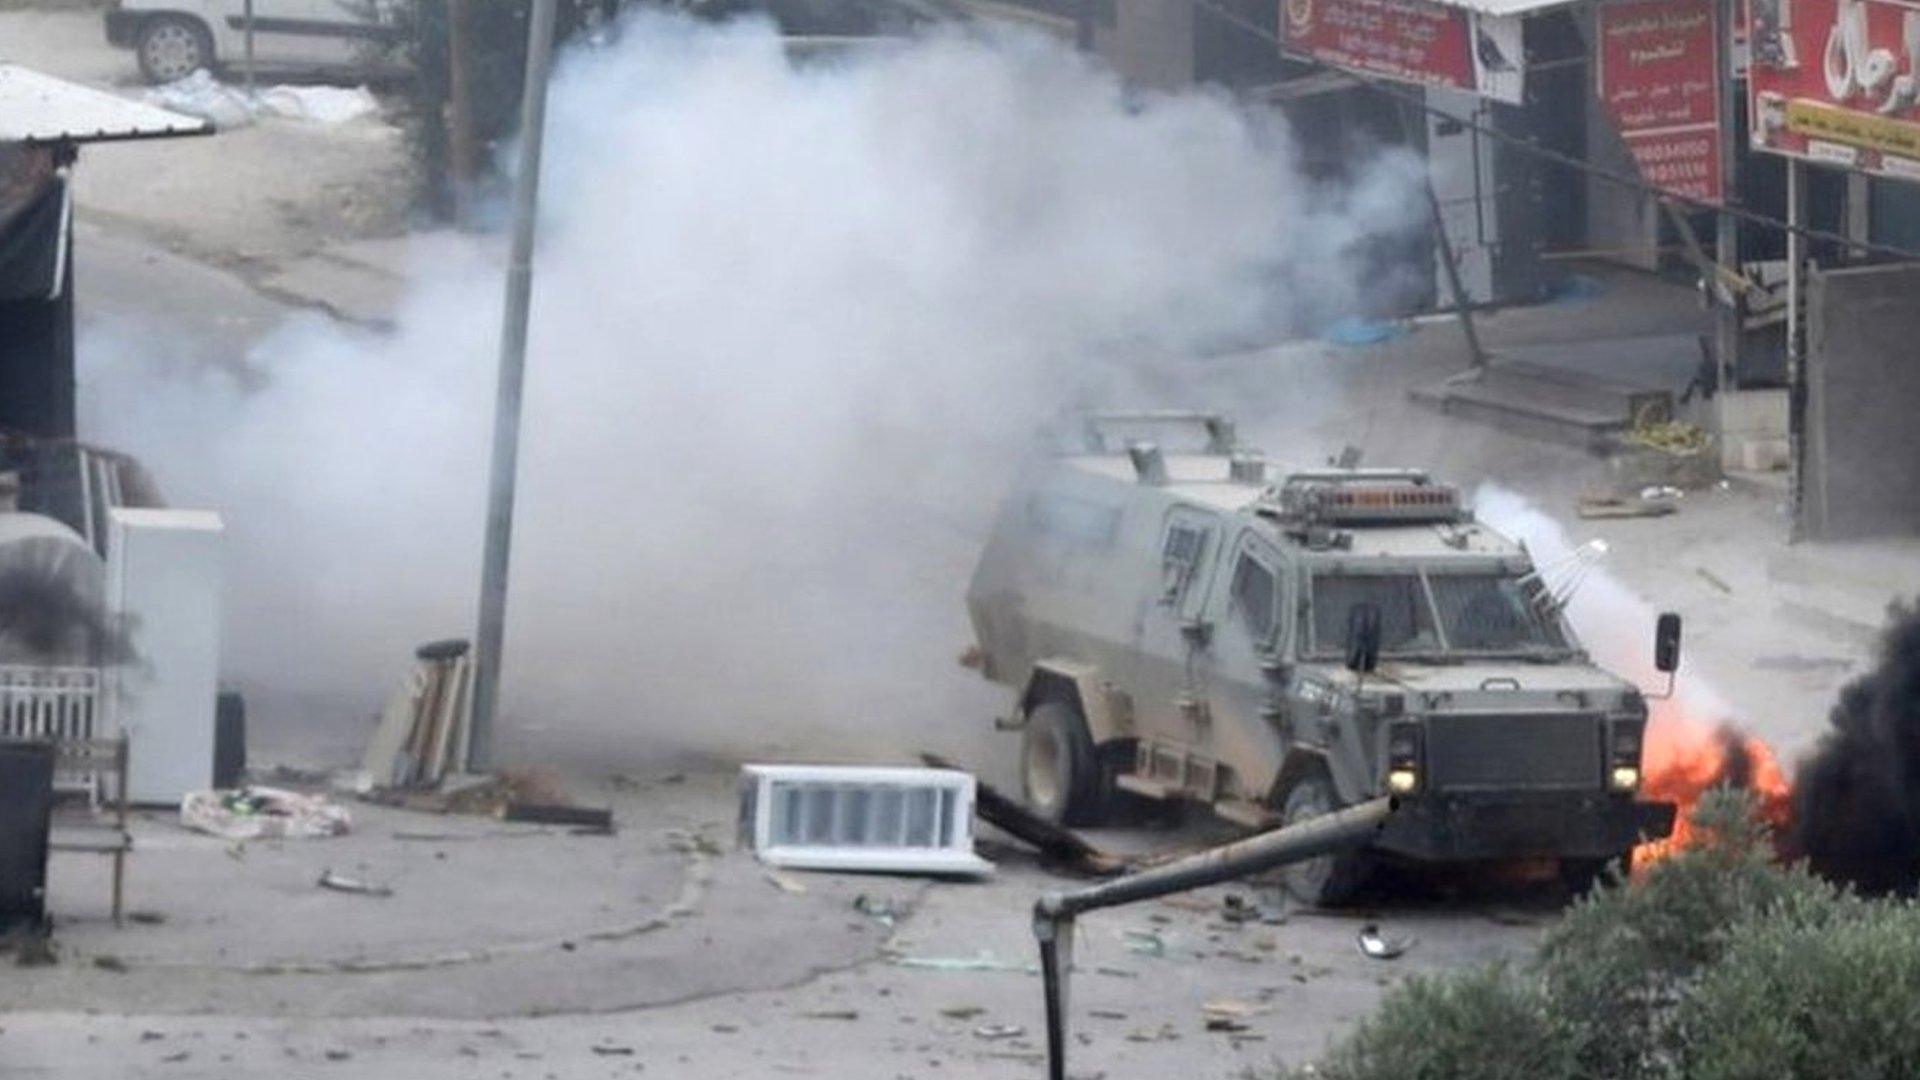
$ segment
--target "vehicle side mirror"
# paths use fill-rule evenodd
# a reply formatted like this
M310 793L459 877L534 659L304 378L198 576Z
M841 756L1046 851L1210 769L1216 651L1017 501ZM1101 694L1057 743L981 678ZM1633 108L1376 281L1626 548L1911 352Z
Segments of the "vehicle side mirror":
M1656 627L1654 651L1654 665L1657 671L1670 675L1677 671L1681 659L1682 617L1673 611L1659 614Z
M1381 640L1381 613L1378 606L1370 603L1360 603L1350 607L1347 631L1345 667L1358 674L1371 673L1377 666Z

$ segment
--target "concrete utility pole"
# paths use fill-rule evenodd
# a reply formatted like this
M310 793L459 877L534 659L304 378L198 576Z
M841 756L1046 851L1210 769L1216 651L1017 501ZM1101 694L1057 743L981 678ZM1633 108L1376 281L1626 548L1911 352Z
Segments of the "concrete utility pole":
M471 227L474 189L479 173L479 152L472 109L472 77L470 65L473 51L470 0L446 0L446 14L448 95L445 120L448 131L448 148L455 221L462 228Z
M244 31L245 86L249 103L256 99L255 27L254 0L245 0L243 7Z
M1714 390L1735 388L1745 298L1734 292L1731 283L1739 279L1738 220L1724 209L1717 215L1715 260L1719 268L1718 280L1709 282L1709 295L1715 306ZM1738 7L1734 0L1720 0L1716 5L1716 76L1720 130L1716 139L1721 181L1721 204L1733 204L1738 198L1735 110L1741 107L1735 79L1733 46ZM1715 416L1724 414L1726 401L1716 400Z
M507 589L529 313L538 186L547 89L553 46L557 0L533 0L523 95L519 163L513 206L513 233L502 329L479 610L473 709L467 766L469 772L485 771L491 764L504 640Z

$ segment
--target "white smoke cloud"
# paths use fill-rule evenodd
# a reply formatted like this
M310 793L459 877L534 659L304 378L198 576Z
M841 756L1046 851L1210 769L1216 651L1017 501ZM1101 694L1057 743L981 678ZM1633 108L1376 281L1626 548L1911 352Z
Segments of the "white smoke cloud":
M1566 609L1567 618L1595 662L1650 692L1665 688L1667 679L1653 667L1652 647L1657 611L1604 567L1604 557L1587 556L1584 570L1579 567L1583 559L1558 522L1511 490L1490 483L1478 488L1472 501L1477 518L1511 538L1523 542L1550 588L1577 580ZM1710 723L1734 718L1733 706L1711 681L1695 672L1677 679L1671 705L1654 704L1656 713L1671 711Z
M632 22L617 46L566 58L553 89L535 290L506 677L506 713L537 742L640 758L671 749L851 745L876 753L971 739L997 698L953 662L968 637L960 595L984 523L1035 423L1067 403L1179 404L1136 400L1130 373L1214 342L1267 334L1304 311L1323 319L1357 308L1367 242L1420 222L1414 160L1389 154L1357 185L1336 193L1302 180L1284 124L1209 92L1136 96L1088 59L1046 39L953 34L796 68L763 23L710 27L658 16ZM149 342L107 326L84 342L86 421L95 437L141 454L175 494L225 511L232 540L227 668L249 688L319 695L348 717L383 695L417 643L472 626L499 306L498 259L433 249L391 335L348 330L316 317L294 317L256 351L257 385L153 377Z

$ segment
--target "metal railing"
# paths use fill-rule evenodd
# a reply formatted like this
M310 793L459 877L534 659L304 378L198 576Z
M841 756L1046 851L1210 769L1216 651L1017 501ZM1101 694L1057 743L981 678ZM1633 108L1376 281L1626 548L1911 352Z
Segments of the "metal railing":
M103 735L102 671L93 667L60 667L17 665L0 665L0 739L20 739L66 743L90 741ZM94 793L97 776L90 770L76 774L65 770L55 776L57 785Z

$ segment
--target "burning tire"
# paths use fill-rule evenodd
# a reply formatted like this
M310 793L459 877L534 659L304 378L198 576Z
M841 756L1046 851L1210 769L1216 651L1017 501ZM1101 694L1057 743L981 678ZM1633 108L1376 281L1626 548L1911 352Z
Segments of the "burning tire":
M1105 818L1111 803L1112 787L1109 773L1104 769L1080 711L1069 702L1048 699L1029 712L1021 756L1021 775L1025 800L1032 809L1049 820L1064 825L1095 825Z
M1278 872L1281 883L1290 895L1304 904L1327 907L1344 905L1356 896L1368 877L1370 864L1363 852L1349 852L1322 856L1283 866ZM1289 826L1332 813L1341 807L1329 777L1322 771L1315 770L1300 777L1288 790L1282 805L1282 825Z

